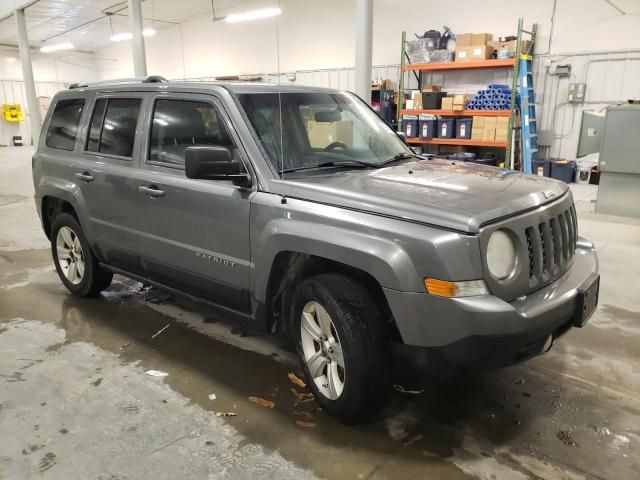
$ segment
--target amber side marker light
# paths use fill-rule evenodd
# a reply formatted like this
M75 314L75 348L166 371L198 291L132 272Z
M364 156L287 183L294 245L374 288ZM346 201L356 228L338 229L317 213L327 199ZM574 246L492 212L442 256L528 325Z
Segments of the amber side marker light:
M426 278L424 282L427 292L432 295L450 298L457 297L465 297L487 295L489 292L483 280L478 280L455 282L430 278Z

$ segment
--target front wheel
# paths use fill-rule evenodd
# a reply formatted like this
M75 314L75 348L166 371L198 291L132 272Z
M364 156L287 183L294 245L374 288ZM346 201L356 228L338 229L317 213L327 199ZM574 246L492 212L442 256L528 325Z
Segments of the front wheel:
M52 253L56 269L60 278L65 286L70 292L83 297L96 295L110 285L113 274L102 269L90 248L78 221L75 217L67 213L61 213L54 219L51 236L51 243Z
M294 315L298 354L309 386L313 392L318 403L323 409L344 423L356 423L367 419L383 405L389 393L389 376L390 364L389 343L381 314L374 300L362 284L344 275L338 274L321 274L306 280L300 285L295 298Z

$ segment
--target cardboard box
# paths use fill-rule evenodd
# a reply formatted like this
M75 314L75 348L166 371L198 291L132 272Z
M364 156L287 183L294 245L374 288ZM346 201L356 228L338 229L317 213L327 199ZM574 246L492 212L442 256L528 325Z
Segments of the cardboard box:
M499 129L508 129L509 125L509 122L510 118L508 117L497 117L496 120L496 128Z
M330 144L339 141L344 143L348 146L353 146L353 123L349 121L323 122L309 121L307 127L310 145L313 148L324 148Z
M501 42L497 40L487 42L487 45L492 47L496 51L504 50L510 53L515 54L516 51L517 41L513 40L505 42ZM530 47L530 41L526 40L522 40L521 45L521 50L522 54L527 53Z
M459 94L457 94L453 96L453 110L456 111L464 110L466 107L469 100L469 95Z
M456 48L455 62L466 62L471 61L486 60L492 58L493 48L486 45L478 45L480 46L475 46Z
M422 87L422 92L426 93L439 92L441 91L441 86L437 85L427 85Z
M454 97L450 96L451 97L443 97L442 100L441 109L444 110L453 110L453 105Z
M472 123L473 128L484 128L485 126L485 117L477 116L478 117L473 117L473 125Z
M497 128L495 131L495 140L498 141L507 141L508 139L508 129L506 128Z
M475 33L471 35L471 41L470 46L480 46L487 45L487 42L491 41L493 38L491 33L479 33L475 34Z
M480 127L477 127L473 126L471 132L471 139L474 140L482 140L484 136L484 128Z
M422 99L422 93L418 90L413 90L411 93L411 99L413 103L413 109L421 109L423 108Z
M494 131L497 127L497 117L484 117L484 128L494 129Z
M483 130L483 140L486 141L495 141L496 129L494 128L486 128L486 126Z
M462 34L456 35L456 47L466 47L471 46L472 34L470 33L464 33L466 34Z

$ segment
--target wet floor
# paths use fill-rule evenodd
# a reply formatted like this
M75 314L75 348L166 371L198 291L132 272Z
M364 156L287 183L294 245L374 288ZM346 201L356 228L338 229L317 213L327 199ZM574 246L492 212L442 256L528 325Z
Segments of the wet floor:
M593 215L592 190L576 188L581 234L593 238L600 253L602 279L601 306L586 328L569 332L550 353L519 366L488 373L469 375L447 386L413 376L410 385L400 370L396 377L407 388L424 392L417 394L395 392L379 418L367 426L345 427L326 415L286 377L298 368L284 341L247 326L218 318L202 306L121 277L98 299L81 299L70 296L57 279L44 236L39 231L31 197L28 152L8 148L0 152L0 433L0 478L341 478L621 479L640 477L640 301L637 280L640 276L640 222ZM274 403L273 409L250 402L248 397L257 397ZM168 374L162 378L148 375L149 369ZM215 413L235 413L222 418Z

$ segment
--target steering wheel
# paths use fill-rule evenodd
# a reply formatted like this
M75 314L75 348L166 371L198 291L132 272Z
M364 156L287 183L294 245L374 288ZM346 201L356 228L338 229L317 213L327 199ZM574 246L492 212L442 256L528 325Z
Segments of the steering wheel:
M332 151L337 148L340 148L344 150L348 150L348 146L344 143L339 141L335 141L330 144L323 149L323 152L328 152Z

